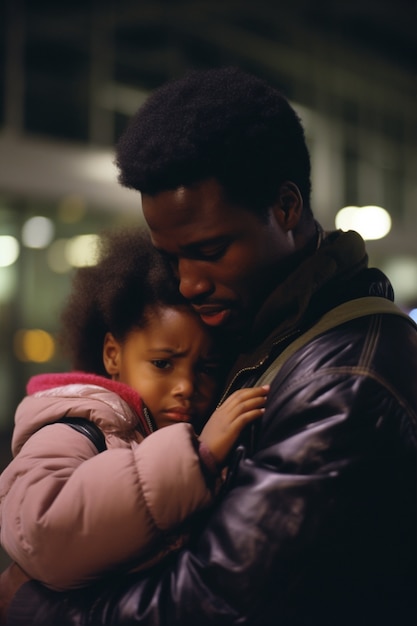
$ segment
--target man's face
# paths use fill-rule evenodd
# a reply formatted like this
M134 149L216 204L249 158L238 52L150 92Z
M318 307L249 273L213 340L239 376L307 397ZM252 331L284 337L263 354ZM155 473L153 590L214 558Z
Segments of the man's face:
M207 325L241 330L250 322L264 300L276 284L276 273L282 261L294 252L293 240L281 226L280 209L271 208L266 216L260 217L247 209L232 204L225 199L221 186L212 178L195 185L162 192L153 196L144 194L142 200L144 216L149 226L153 243L169 259L180 282L179 289Z

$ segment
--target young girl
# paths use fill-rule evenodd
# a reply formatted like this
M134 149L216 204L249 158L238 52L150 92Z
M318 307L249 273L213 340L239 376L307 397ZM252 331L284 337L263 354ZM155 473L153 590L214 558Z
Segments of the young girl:
M192 524L192 515L210 505L221 480L221 472L231 448L245 425L262 415L267 388L242 389L231 396L213 413L198 437L192 425L204 424L213 409L219 388L221 368L220 356L208 330L183 299L166 266L144 232L133 229L103 236L101 258L96 266L80 269L75 276L72 292L62 317L64 345L72 357L73 373L37 375L28 382L28 395L17 408L12 445L14 459L0 477L0 509L1 543L12 559L30 576L57 590L81 586L115 569L131 569L151 565L182 542L186 523Z

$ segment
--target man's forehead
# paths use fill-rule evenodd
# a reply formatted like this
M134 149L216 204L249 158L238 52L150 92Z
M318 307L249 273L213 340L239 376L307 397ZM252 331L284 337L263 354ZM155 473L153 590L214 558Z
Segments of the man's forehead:
M206 245L224 235L230 228L236 228L236 220L240 221L241 216L236 207L226 205L221 188L215 181L210 180L188 187L182 186L171 190L163 191L155 195L143 195L142 200L143 213L151 234L152 241L156 247L162 250L183 249L194 248Z
M194 196L193 189L183 186L173 189L163 190L155 194L142 194L142 206L145 217L147 221L158 221L161 216L167 216L167 214L172 214L176 216L176 219L187 220L190 214L199 204Z
M206 238L202 230L198 227L197 222L191 219L187 221L183 220L178 221L166 219L159 224L152 221L147 222L152 242L154 246L161 249L172 248L183 248L192 245L198 245L199 241Z
M223 241L224 237L214 236L213 237L201 236L194 232L189 233L189 236L185 236L185 234L178 231L173 231L172 233L166 232L163 233L150 230L151 240L154 246L159 250L163 252L185 252L193 252L217 243Z

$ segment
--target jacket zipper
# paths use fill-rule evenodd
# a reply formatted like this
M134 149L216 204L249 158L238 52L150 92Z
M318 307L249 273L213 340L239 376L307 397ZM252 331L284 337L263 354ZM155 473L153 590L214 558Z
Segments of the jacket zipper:
M153 421L146 406L143 406L143 412L147 426L148 426L149 432L150 433L154 432L155 428L154 427Z
M300 334L300 330L298 329L282 337L276 341L272 344L269 351L267 355L257 363L254 365L243 368L236 373L231 381L223 393L217 407L218 408L226 398L230 390L238 378L242 373L254 371L263 365L270 355L273 349L283 342L294 336Z

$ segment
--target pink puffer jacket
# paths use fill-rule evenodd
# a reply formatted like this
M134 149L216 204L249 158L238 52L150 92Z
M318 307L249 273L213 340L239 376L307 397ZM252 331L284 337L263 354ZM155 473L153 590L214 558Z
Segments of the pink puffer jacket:
M56 376L65 383L51 388L46 383L44 389L26 397L17 408L12 446L14 458L0 477L0 509L1 543L10 556L32 577L55 589L71 588L86 584L114 568L135 568L155 560L157 556L172 548L173 534L189 516L212 502L213 494L205 480L198 452L198 441L192 427L182 422L146 435L140 399L130 388L99 377L72 374ZM99 454L89 439L65 424L52 423L65 416L84 417L96 423L104 433L108 449Z

